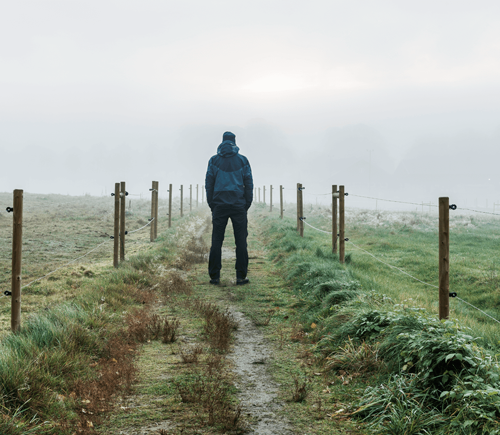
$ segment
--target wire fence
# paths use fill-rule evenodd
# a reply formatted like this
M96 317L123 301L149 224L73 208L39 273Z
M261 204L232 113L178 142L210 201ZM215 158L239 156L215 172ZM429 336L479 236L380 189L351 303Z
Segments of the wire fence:
M21 289L28 287L35 283L44 279L58 271L70 265L87 256L93 252L97 250L102 246L110 242L112 240L109 239L99 244L84 254L60 266L48 273L38 278L33 280L27 284L22 286ZM132 231L127 232L127 234L132 234L142 230L152 224L155 218L151 218L148 223ZM1 296L2 297L8 296L8 292L4 292Z
M374 258L377 261L393 269L398 271L403 274L427 286L439 289L439 286L425 282L401 269L382 260L375 255L355 244L350 240L346 239L347 242L359 250ZM465 304L471 307L480 312L495 322L500 324L500 321L479 308L475 306L469 302L457 296L454 296L460 301ZM392 202L397 202L407 204L420 205L422 204L417 203L383 199L365 196L351 194L351 196L374 199L387 201ZM308 223L305 218L301 218L301 221L311 228L319 232L326 234L332 235L333 232L324 230L316 227ZM500 214L493 213L483 212L471 209L461 209L475 212L496 215ZM431 206L438 207L437 205L433 205Z

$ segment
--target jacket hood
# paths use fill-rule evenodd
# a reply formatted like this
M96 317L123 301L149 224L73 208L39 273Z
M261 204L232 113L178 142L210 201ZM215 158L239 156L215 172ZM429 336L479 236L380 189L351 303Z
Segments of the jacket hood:
M232 141L230 141L226 140L219 145L217 150L217 154L222 157L230 157L236 155L239 151L239 149L237 145Z

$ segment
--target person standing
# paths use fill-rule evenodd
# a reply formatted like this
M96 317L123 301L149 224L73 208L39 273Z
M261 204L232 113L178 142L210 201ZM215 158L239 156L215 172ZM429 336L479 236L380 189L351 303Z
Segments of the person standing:
M235 135L230 131L223 133L223 142L218 146L217 153L209 160L205 183L207 202L212 212L212 243L210 251L208 269L211 284L219 284L223 241L228 220L230 218L233 226L236 248L236 285L243 285L249 283L247 276L248 264L247 238L248 234L247 225L247 212L253 201L253 182L250 164L247 158L239 154L239 149L235 142Z

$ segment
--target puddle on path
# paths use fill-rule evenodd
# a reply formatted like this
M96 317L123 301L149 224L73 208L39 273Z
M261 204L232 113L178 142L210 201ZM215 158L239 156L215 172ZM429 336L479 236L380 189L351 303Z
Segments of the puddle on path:
M272 356L272 352L266 344L262 332L248 319L242 313L232 309L231 312L238 324L238 328L235 335L236 340L233 352L228 357L233 361L235 373L240 377L235 384L239 391L239 398L245 415L249 416L252 423L247 433L263 435L273 434L284 435L290 435L294 433L286 420L277 414L282 406L277 398L278 388L266 370Z

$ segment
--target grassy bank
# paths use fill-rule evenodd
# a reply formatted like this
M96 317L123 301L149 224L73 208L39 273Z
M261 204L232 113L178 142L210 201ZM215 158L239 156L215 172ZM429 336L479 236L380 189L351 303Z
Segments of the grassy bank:
M23 310L22 328L18 334L5 333L0 345L0 430L1 434L58 434L91 433L112 408L114 399L118 393L129 390L135 378L136 370L134 359L138 344L150 338L151 332L149 309L165 285L159 266L187 260L177 256L175 238L176 229L162 231L162 236L155 244L143 245L145 249L127 255L127 260L117 269L112 268L110 259L93 258L92 262L63 269L25 292L24 300L37 297L38 306L32 303L29 315ZM175 222L178 226L189 217ZM36 289L44 289L47 294L42 294Z
M332 254L328 236L307 230L304 238L297 237L294 219L267 218L265 235L271 256L290 285L296 298L302 324L314 345L314 353L322 362L324 370L346 378L349 382L372 385L363 391L350 409L350 417L368 421L374 433L415 434L420 433L453 434L499 433L500 401L500 369L496 356L491 350L495 345L493 338L494 328L468 315L464 320L457 309L454 313L460 319L438 322L433 303L418 305L428 295L422 292L421 299L404 289L406 281L400 277L392 278L378 265L360 254L350 251L345 266L339 264L337 256ZM373 237L372 244L387 245L378 248L400 259L400 267L412 264L415 269L426 263L426 254L414 249L414 240L420 240L422 250L428 241L426 232L402 225L398 228L365 228L360 221L357 227L351 222L348 237ZM493 241L476 242L486 246L493 250ZM400 238L385 240L384 231ZM412 236L410 253L405 252L410 244L407 240L409 232ZM325 216L318 216L316 222L307 219L317 226ZM463 247L471 241L464 236ZM412 272L423 274L425 267ZM485 232L486 237L493 237L490 232Z

